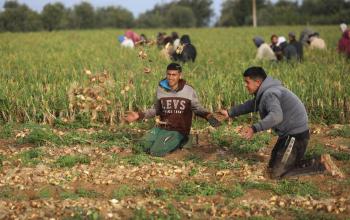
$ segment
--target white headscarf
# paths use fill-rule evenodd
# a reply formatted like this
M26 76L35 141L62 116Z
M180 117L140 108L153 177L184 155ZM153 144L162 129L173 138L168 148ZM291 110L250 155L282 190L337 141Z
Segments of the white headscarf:
M286 42L286 38L283 36L282 36L278 37L278 39L277 46L281 46L279 45L283 43Z
M341 31L344 32L345 32L346 28L347 30L347 25L345 23L341 23L340 26Z

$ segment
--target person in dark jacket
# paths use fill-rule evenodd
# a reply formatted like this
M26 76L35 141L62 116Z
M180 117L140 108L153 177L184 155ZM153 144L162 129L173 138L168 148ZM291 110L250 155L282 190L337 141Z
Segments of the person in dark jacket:
M240 105L232 107L230 110L223 110L219 111L227 118L230 117L232 118L252 112L259 112L261 120L243 130L242 134L246 139L251 139L255 133L267 130L272 129L277 133L279 137L272 151L271 157L268 166L271 171L271 178L280 178L297 175L323 172L334 165L329 155L323 155L316 160L309 161L303 160L310 136L308 125L308 118L306 110L300 99L292 92L283 86L280 81L266 75L265 71L260 67L250 67L243 73L246 88L250 94L254 95L254 98Z
M306 46L308 43L308 39L309 41L310 35L311 35L315 34L315 30L314 32L313 30L309 28L306 28L300 33L299 42L303 44L302 45Z
M186 62L190 61L195 62L196 56L197 56L197 52L195 47L196 46L192 45L189 35L183 35L180 39L180 45L173 54L172 56L172 60L177 61Z
M274 53L278 61L284 60L283 59L283 53L282 49L278 44L278 36L274 34L274 35L271 36L271 42L270 46Z
M167 43L165 39L167 39L167 36L165 32L158 32L156 39L157 46L159 49L163 49L166 44Z
M297 51L295 47L287 43L285 37L281 36L278 38L278 42L277 45L281 48L283 56L283 58L287 60L288 61L297 60Z
M290 32L288 35L289 39L289 44L295 47L297 52L297 59L300 63L303 59L303 46L300 42L296 40L296 36L294 32Z
M154 104L151 108L144 111L134 112L130 112L126 117L126 121L131 122L147 118L151 118L156 116L160 116L159 126L154 128L142 138L141 144L144 150L154 156L164 156L182 146L182 144L188 140L188 136L190 132L193 112L196 115L206 119L214 127L219 126L220 122L207 110L203 108L199 101L195 90L182 79L182 67L176 63L172 63L167 66L166 78L160 81L156 94L156 99Z

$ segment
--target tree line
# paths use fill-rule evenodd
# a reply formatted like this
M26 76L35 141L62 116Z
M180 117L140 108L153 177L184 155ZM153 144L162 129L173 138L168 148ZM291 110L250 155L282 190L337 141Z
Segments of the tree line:
M215 15L212 6L213 0L176 0L166 3L154 5L154 8L143 13L136 19L133 15L131 11L119 6L110 6L98 8L94 8L90 3L84 1L70 8L65 7L62 3L50 3L45 5L40 13L36 12L26 5L18 3L17 1L11 0L4 3L3 9L0 13L0 31L20 32L46 30L48 31L68 29L120 28L131 28L135 27L142 28L181 27L205 27L214 23L210 22ZM344 0L303 0L300 5L296 0L280 0L276 3L272 3L268 0L256 0L257 9L258 25L278 25L335 24L350 20L350 1ZM252 24L252 0L223 0L221 13L214 26L243 26Z
M304 0L298 5L298 1L288 0L280 0L273 4L269 1L265 0L256 0L257 14L258 25L294 25L317 24L325 25L328 24L337 24L350 21L350 1L346 0ZM242 0L227 0L223 2L221 15L215 26L237 26L252 25L252 1Z

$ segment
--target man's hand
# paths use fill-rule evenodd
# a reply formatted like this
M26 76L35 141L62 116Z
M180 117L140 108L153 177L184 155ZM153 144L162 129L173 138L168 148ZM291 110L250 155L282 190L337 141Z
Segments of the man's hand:
M126 115L125 120L129 123L136 121L138 118L139 120L139 114L136 112L128 112L127 117Z
M229 117L228 111L224 109L220 109L220 110L214 113L217 119L218 118L220 121L227 120Z
M242 129L241 134L242 137L249 140L250 139L252 138L254 134L254 130L250 127L245 127L247 128Z
M220 120L215 117L214 114L210 114L207 116L207 120L212 127L219 127L221 124Z

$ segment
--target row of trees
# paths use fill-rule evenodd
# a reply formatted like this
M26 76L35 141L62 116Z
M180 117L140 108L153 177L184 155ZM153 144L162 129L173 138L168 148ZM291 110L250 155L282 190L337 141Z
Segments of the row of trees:
M303 0L301 4L298 4L298 1L286 0L281 0L274 4L266 0L256 0L257 14L258 25L298 25L296 24L304 25L308 23L311 24L338 24L342 22L350 21L350 1L346 0ZM252 1L242 0L226 0L223 4L220 18L216 24L216 26L233 26L252 25Z
M4 5L4 11L0 13L0 30L5 31L35 31L44 29L50 31L64 29L87 29L103 27L117 27L121 28L132 27L134 24L134 18L131 12L121 7L110 7L100 8L95 10L90 3L84 2L78 5L75 5L73 9L67 8L61 3L46 4L40 14L34 11L24 4L20 4L15 1L7 1Z
M44 6L43 10L39 13L31 9L26 4L19 4L16 0L6 1L3 7L5 9L0 12L0 31L25 31L73 29L86 29L112 27L119 28L139 27L143 28L166 27L199 27L208 26L214 16L212 5L212 0L175 0L171 2L157 5L151 10L145 12L136 19L129 10L122 7L116 7L112 6L95 9L89 2L83 2L71 8L67 8L61 3L48 4ZM297 4L297 0L280 0L273 5L270 0L256 0L258 23L260 25L283 25L304 24L308 23L313 24L333 24L350 20L350 1L346 0L303 0L301 4ZM252 24L252 0L223 0L221 14L215 25L218 26L240 26Z
M47 31L66 29L85 29L113 27L118 28L143 27L145 28L154 27L198 27L207 26L214 13L211 7L213 0L180 0L161 5L156 5L153 10L141 14L138 19L135 19L132 13L128 10L122 7L109 6L95 9L89 2L83 2L71 8L67 8L61 3L48 4L44 6L42 11L39 13L31 9L26 4L20 4L16 1L6 1L3 7L4 9L0 14L0 31L10 31L15 32L22 31L26 31L49 30Z

